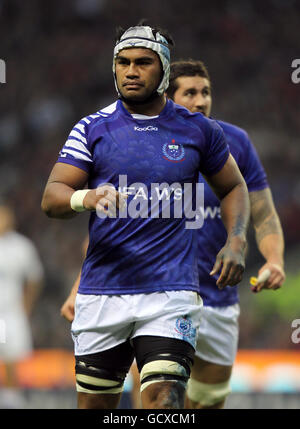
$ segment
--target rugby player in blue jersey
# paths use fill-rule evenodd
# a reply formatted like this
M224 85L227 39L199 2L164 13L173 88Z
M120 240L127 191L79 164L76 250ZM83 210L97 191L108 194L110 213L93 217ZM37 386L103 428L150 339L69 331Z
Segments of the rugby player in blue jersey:
M226 240L226 231L220 217L220 203L206 183L205 185L204 210L205 225L199 230L198 238L200 255L198 267L199 271L200 294L204 304L194 364L188 386L187 393L189 400L188 407L195 408L223 408L226 397L230 391L229 383L238 343L238 319L239 313L238 292L236 287L232 288L227 287L220 291L216 286L217 276L210 276L211 267L214 263L215 254L222 248ZM247 134L243 129L222 121L217 121L224 131L231 153L235 159L246 182L249 192L252 222L255 230L258 249L266 261L258 272L258 277L266 270L270 270L270 276L266 281L256 285L255 291L259 292L263 289L271 289L275 290L281 287L285 279L284 266L284 240L279 218L273 203L272 195L267 180L266 175L256 152ZM209 118L212 105L211 82L208 72L204 64L200 61L189 60L171 63L170 83L167 92L169 97L175 102L187 108L192 112L200 112ZM199 181L206 182L200 174Z
M218 274L217 284L220 289L240 282L243 274L246 242L246 232L249 216L249 199L246 184L234 160L230 154L221 127L215 122L199 114L194 115L165 97L169 76L171 38L148 26L136 26L119 33L114 51L113 66L116 87L119 97L117 102L79 121L72 130L51 173L43 195L42 208L49 217L69 218L84 210L91 211L89 226L89 245L82 268L75 308L75 317L71 327L76 359L76 384L79 408L114 408L118 405L125 376L135 356L141 377L141 397L144 408L182 408L184 404L185 386L190 374L196 342L196 333L199 326L202 301L199 295L197 229L188 227L186 212L181 216L162 216L163 209L158 202L154 216L148 204L156 196L152 194L152 184L172 184L174 192L169 200L173 210L177 205L177 189L182 188L181 200L196 202L196 186L190 195L186 190L185 184L197 185L199 170L204 175L221 202L221 211L227 234L226 243L218 254L211 274Z

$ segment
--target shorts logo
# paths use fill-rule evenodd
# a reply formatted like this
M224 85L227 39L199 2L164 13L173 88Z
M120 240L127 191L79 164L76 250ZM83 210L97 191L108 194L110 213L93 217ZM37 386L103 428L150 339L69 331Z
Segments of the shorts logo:
M190 337L195 335L195 330L192 326L192 321L186 318L182 317L176 320L176 324L175 331L185 337Z
M164 144L162 149L163 153L163 158L169 161L174 162L179 162L184 161L185 152L183 146L180 144L176 144L175 140L173 139L171 144L168 143Z

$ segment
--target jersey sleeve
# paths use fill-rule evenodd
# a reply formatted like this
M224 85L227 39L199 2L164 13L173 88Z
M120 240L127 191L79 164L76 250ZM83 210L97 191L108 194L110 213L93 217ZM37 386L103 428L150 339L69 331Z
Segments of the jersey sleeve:
M222 169L228 158L230 153L228 145L226 141L225 135L221 127L213 120L209 120L210 129L207 134L207 140L208 140L205 153L203 155L202 161L200 167L200 171L205 175L210 176L218 173Z
M262 190L269 186L266 173L260 161L258 154L247 133L245 133L245 137L244 142L245 144L245 148L242 153L241 158L239 162L239 166L248 188L249 193L250 192Z
M92 165L93 164L92 155L88 148L88 142L86 126L90 122L84 118L74 126L69 135L62 149L59 154L57 162L66 163L72 165L81 169L87 172L89 172Z

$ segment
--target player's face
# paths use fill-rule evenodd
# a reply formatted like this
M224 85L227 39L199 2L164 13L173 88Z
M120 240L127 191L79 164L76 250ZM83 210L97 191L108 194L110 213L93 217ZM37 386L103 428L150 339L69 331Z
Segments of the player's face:
M176 79L176 81L178 88L174 94L173 101L185 107L193 113L198 112L204 113L203 114L208 117L210 115L212 103L211 89L209 80L200 76L181 76Z
M133 48L120 51L115 60L117 85L122 96L134 102L136 100L140 102L147 99L158 87L162 77L162 67L158 55L150 49L138 48Z

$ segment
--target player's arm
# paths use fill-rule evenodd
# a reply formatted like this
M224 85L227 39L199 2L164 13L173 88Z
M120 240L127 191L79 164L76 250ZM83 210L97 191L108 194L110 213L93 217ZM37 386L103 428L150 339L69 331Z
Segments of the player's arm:
M88 179L88 174L83 170L70 164L60 163L56 163L51 172L47 183L44 192L41 205L42 209L49 217L62 218L67 218L74 217L77 213L71 208L70 201L72 196L75 191L84 188Z
M43 285L43 281L41 280L28 280L30 279L26 280L24 284L23 295L23 302L25 311L28 317L31 316L34 307L37 301L42 289Z
M44 191L41 205L42 209L49 217L58 218L70 218L76 215L76 211L93 210L99 210L106 214L115 213L115 207L119 207L119 193L111 186L104 186L100 188L89 190L83 190L88 180L88 173L81 169L72 165L58 162L53 168ZM73 205L71 199L73 199Z
M277 289L281 287L285 279L284 266L284 239L280 220L273 202L272 194L270 189L268 188L262 190L249 193L251 209L251 217L255 231L257 245L266 262L261 268L258 273L259 275L268 268L271 274L265 282L257 284L255 287L255 291L259 291L264 288L269 289Z
M63 317L70 322L72 322L74 318L75 312L75 302L81 276L81 269L72 287L71 291L69 295L63 304L61 308L61 316ZM87 251L89 240L87 236L83 244L82 248L83 252L83 256L85 257Z
M216 174L212 176L206 176L206 179L221 202L221 217L227 231L227 240L225 245L218 254L211 275L218 273L222 267L217 283L218 287L222 288L228 285L232 286L237 284L241 281L245 266L246 236L250 213L249 195L246 184L234 159L230 154L223 168Z
M24 309L28 317L30 317L43 288L44 284L44 270L37 250L34 245L29 239L23 242L25 246L23 252L24 257L23 264L23 271L22 275L23 279L23 303Z
M61 308L61 316L65 318L67 321L72 322L74 318L75 312L75 302L78 289L80 281L81 273L81 269L76 279L69 295L63 304Z

